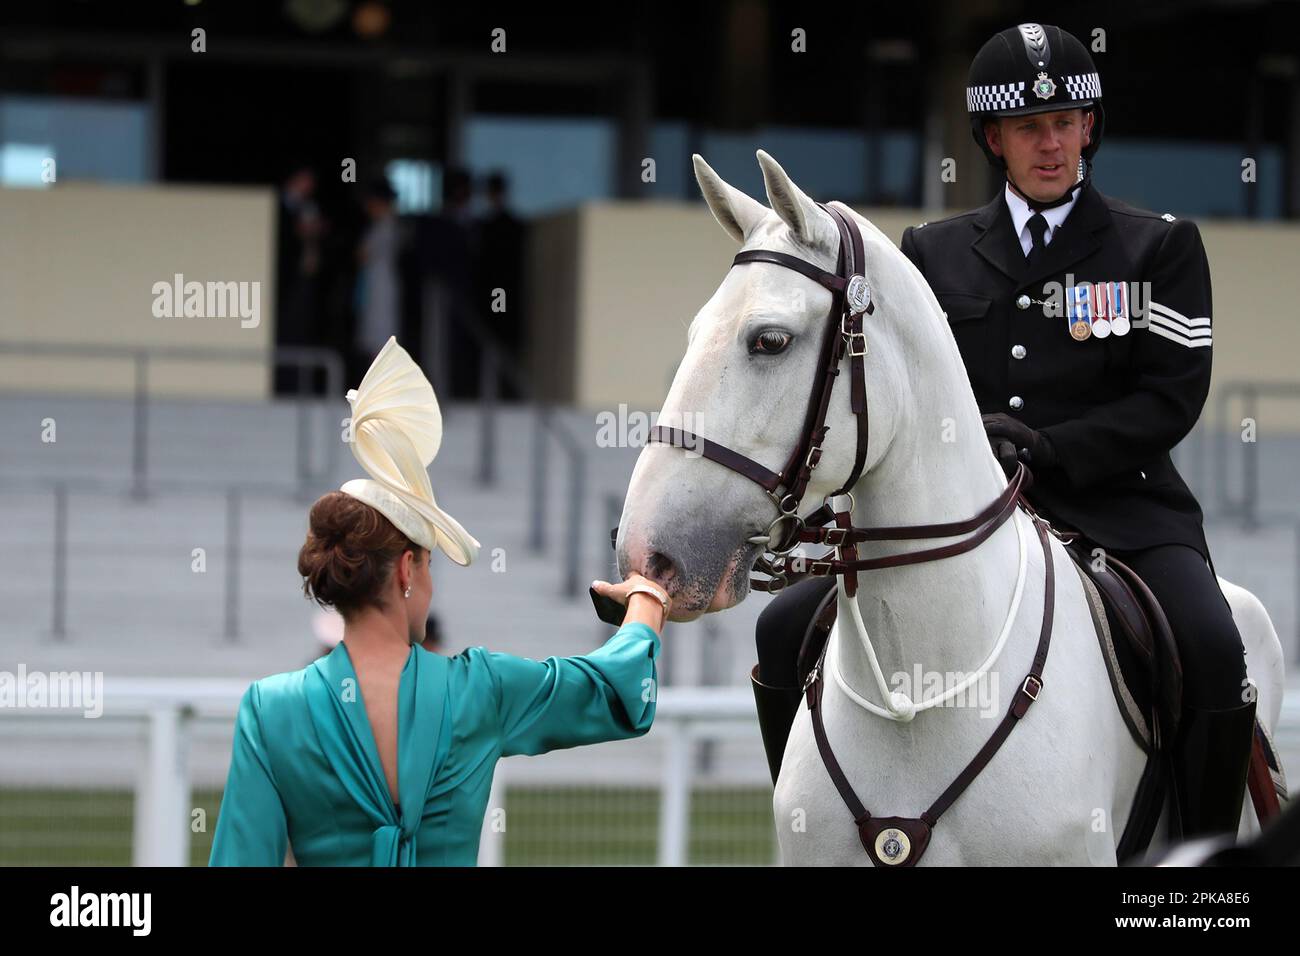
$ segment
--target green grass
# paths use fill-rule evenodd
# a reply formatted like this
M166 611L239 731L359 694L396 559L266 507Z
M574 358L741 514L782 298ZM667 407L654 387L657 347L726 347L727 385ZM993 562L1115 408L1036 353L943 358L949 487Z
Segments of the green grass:
M506 787L505 865L651 865L655 864L659 814L658 792L652 788L582 787ZM0 789L0 866L31 865L130 865L134 799L130 791L110 790ZM688 862L697 865L725 864L764 865L776 859L770 788L710 788L692 792ZM194 806L207 810L207 831L191 834L189 865L206 866L220 803L220 790L195 791Z
M132 844L134 801L132 791L109 790L12 789L0 788L0 866L130 866L132 862ZM189 865L207 865L221 790L200 790L193 793L194 806L207 811L207 832L192 833Z

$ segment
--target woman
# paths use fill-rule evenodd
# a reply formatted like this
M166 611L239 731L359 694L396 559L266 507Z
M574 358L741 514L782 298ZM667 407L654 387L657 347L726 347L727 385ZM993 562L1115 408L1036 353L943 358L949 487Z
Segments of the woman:
M390 337L358 389L349 392L353 453L372 478L353 480L315 502L298 564L306 595L341 612L345 622L343 642L304 669L258 680L245 693L237 716L231 764L209 864L279 866L290 846L298 865L473 865L496 759L643 735L653 722L659 635L670 606L661 589L636 576L618 585L595 581L597 591L627 606L625 623L606 644L588 655L535 661L473 647L450 659L421 648L432 591L429 567L433 550L439 549L461 566L473 561L480 544L434 502L426 470L441 441L441 418L432 388L405 351Z

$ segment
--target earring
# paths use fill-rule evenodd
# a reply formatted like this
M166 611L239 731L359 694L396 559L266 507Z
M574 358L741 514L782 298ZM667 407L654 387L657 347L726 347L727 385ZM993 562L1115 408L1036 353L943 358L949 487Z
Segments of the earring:
M411 588L409 585L404 592L404 597L409 598L411 595Z

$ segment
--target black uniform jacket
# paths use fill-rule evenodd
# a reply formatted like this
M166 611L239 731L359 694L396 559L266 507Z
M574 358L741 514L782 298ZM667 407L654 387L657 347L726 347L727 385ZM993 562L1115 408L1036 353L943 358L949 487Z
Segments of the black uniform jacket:
M1212 353L1210 272L1199 231L1193 222L1132 207L1099 193L1089 182L1032 269L1027 266L1003 192L982 209L906 229L900 248L923 274L946 314L982 413L1004 412L1047 434L1054 446L1060 465L1035 471L1029 500L1058 526L1079 530L1102 546L1124 551L1171 543L1188 544L1208 557L1199 505L1172 463L1169 452L1190 430L1203 409L1209 387ZM1062 304L1066 286L1097 282L1127 282L1130 295L1131 327L1127 334L1073 338L1065 309L1047 314Z

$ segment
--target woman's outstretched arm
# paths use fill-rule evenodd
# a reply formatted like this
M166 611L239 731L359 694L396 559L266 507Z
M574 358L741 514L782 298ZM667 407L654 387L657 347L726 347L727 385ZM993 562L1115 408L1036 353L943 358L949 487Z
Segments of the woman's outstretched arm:
M645 593L625 594L637 580L597 588L629 608L624 624L603 646L587 654L541 661L484 651L498 694L502 755L534 754L599 742L640 736L649 730L654 718L657 689L656 663L661 647L658 631L663 627L665 612L659 601Z

